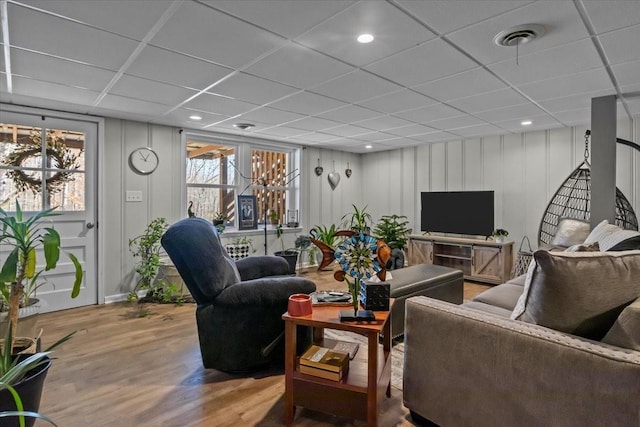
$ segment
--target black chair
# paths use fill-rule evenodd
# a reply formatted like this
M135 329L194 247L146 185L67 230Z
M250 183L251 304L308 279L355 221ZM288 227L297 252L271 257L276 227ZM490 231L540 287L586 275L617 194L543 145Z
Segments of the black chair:
M201 353L204 367L229 372L247 372L273 364L283 365L284 359L284 322L281 317L286 312L289 296L298 293L311 293L317 289L311 280L288 275L289 265L283 258L275 256L253 256L234 262L229 256L221 243L216 229L210 222L200 218L193 217L178 221L167 230L160 241L197 303L196 316ZM311 344L311 330L298 327L298 354Z

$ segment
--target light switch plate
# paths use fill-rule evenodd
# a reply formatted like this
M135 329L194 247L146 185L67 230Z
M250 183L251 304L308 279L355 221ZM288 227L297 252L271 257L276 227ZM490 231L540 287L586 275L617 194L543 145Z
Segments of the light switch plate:
M142 202L143 200L142 195L142 191L126 191L126 196L125 201L128 202Z

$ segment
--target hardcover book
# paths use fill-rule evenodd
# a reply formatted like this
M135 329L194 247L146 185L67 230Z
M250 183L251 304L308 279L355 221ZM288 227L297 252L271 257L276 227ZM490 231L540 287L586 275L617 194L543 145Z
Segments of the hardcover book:
M300 358L299 362L301 367L306 366L316 368L335 373L345 372L348 370L349 362L349 353L318 346L312 345Z
M304 374L310 375L335 381L339 381L346 372L344 371L335 372L329 371L322 369L304 365L300 365L300 372Z

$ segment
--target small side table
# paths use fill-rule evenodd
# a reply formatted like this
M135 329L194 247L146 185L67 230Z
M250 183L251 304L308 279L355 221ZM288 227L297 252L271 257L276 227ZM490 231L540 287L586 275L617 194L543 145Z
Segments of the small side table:
M391 350L390 311L374 311L376 320L369 322L340 322L338 312L349 308L330 306L314 306L312 314L295 318L286 313L282 316L285 321L285 425L290 426L293 422L296 406L303 407L350 418L366 420L368 426L377 426L378 418L378 402L382 395L391 396ZM296 353L296 329L298 325L313 327L314 345L325 345L324 332L325 328L352 332L367 336L368 343L366 355L360 349L354 359L350 361L349 373L338 382L300 373ZM378 343L382 335L382 346ZM391 299L390 306L394 303Z

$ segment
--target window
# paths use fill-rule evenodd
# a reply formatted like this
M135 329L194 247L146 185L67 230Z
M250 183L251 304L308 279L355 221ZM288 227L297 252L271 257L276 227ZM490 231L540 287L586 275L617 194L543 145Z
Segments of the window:
M18 200L22 209L26 211L36 211L56 206L59 211L85 211L85 132L39 127L9 123L0 123L0 207L11 212L15 208L14 201Z
M195 215L212 221L219 213L227 218L226 226L237 226L236 204L238 195L255 195L257 202L257 217L259 225L265 223L265 211L267 222L276 217L278 223L286 223L288 210L294 210L297 214L295 182L299 171L292 166L295 159L294 150L280 150L261 147L250 147L246 144L238 145L211 141L206 138L187 135L186 148L186 171L187 203Z

